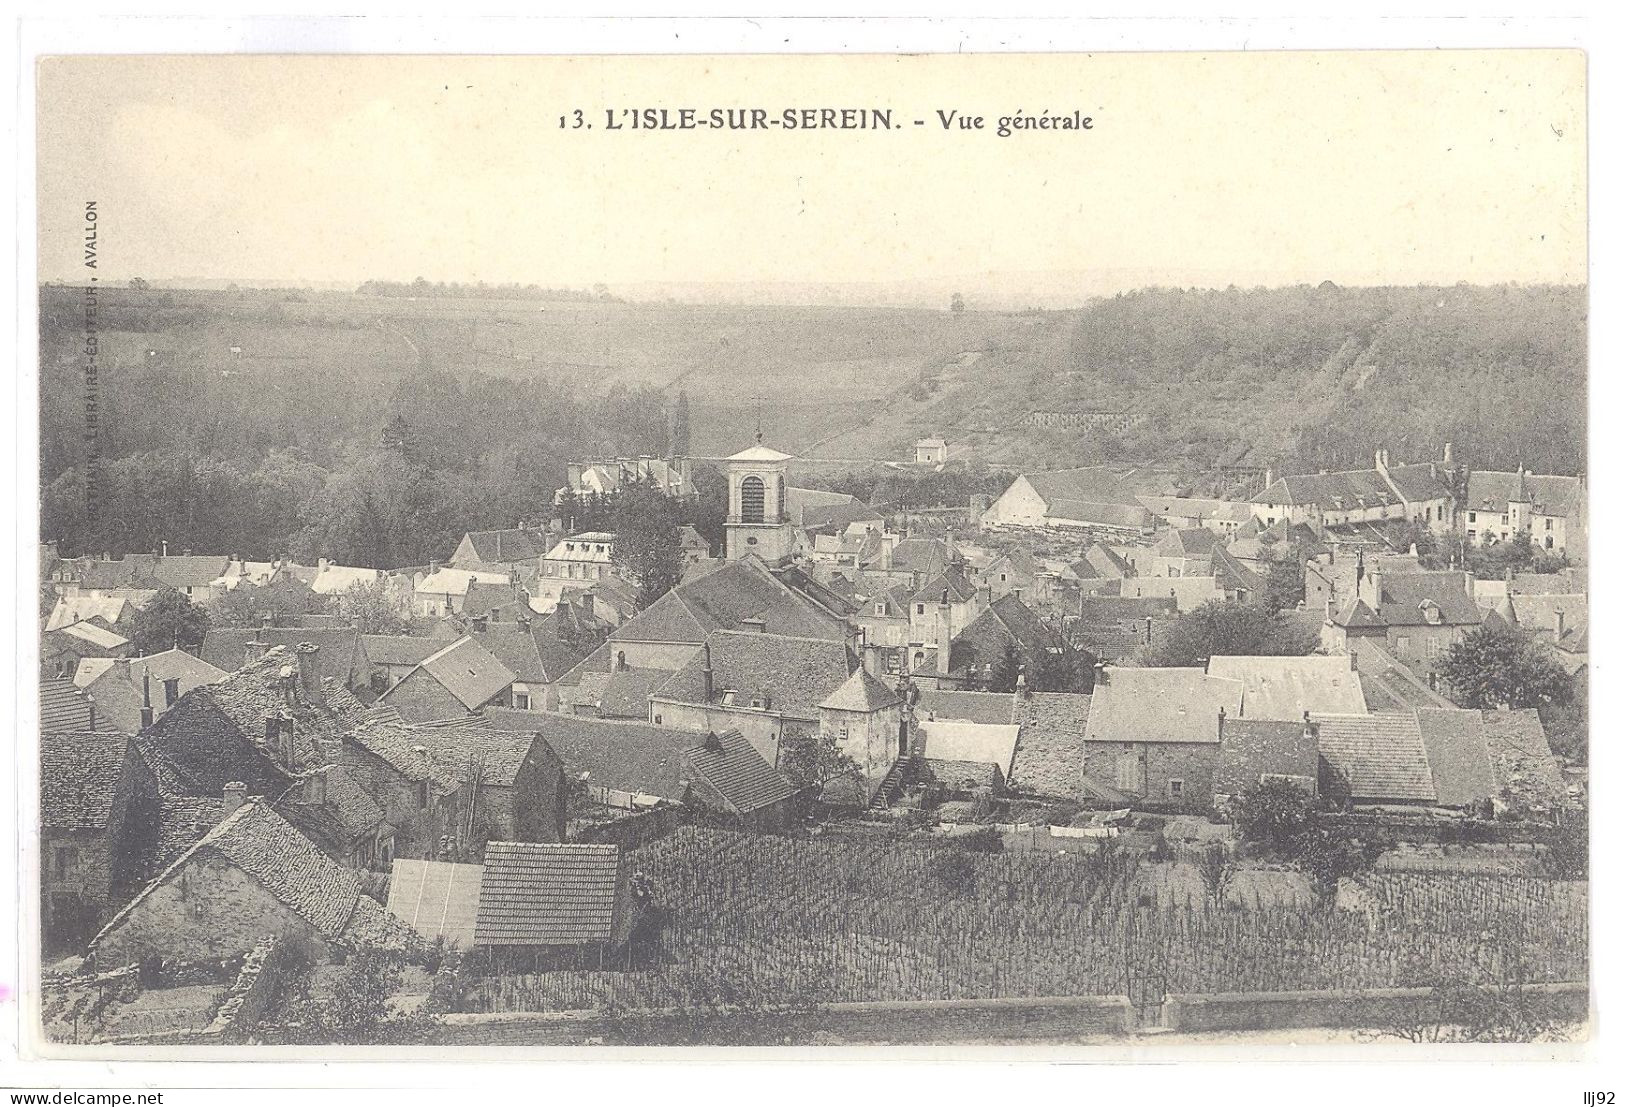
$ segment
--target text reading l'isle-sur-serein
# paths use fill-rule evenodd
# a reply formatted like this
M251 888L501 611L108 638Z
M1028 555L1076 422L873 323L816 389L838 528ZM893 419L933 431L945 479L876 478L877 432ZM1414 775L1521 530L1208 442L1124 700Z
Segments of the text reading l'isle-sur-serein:
M919 117L905 115L888 108L724 108L632 107L603 109L597 126L592 113L576 108L558 116L560 129L651 132L722 130L729 131L900 131L918 127L950 132L984 132L1004 137L1024 132L1078 132L1094 130L1095 119L1076 109L1069 111L1017 111L1003 115L989 115L952 109L938 109Z

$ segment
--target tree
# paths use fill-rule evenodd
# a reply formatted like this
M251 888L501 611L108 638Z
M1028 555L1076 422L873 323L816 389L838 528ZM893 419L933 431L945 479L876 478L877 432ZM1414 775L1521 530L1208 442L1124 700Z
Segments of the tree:
M1498 937L1474 963L1443 965L1418 960L1409 976L1420 977L1429 992L1418 1002L1396 998L1387 1009L1387 1018L1370 1032L1371 1036L1420 1043L1521 1043L1568 1040L1580 1025L1563 997L1539 989L1540 978L1529 966L1521 944Z
M1292 656L1308 654L1317 643L1313 632L1287 623L1280 615L1259 602L1211 601L1175 620L1162 640L1147 652L1148 664L1160 666L1200 666L1212 657L1221 655Z
M794 784L800 787L818 790L831 781L846 775L858 773L860 768L856 761L841 750L832 736L820 730L812 733L801 731L785 734L781 741L778 769Z
M1310 827L1313 801L1308 791L1288 780L1266 779L1246 790L1233 804L1232 816L1244 839L1265 844L1277 852L1288 853L1294 841Z
M963 313L965 309L965 302L962 294L956 291L952 295L950 305L950 309L952 313L957 315Z
M352 623L362 634L399 635L408 633L409 625L401 606L382 581L367 582L363 581L351 585L338 595L338 611L341 616Z
M677 457L686 457L691 447L690 405L686 390L680 390L677 398L672 431L672 452Z
M617 496L612 524L615 535L613 559L639 587L638 605L640 610L646 608L677 585L682 574L682 552L679 534L670 500L662 491L648 484L640 483L622 488Z
M1294 559L1271 562L1267 571L1263 605L1271 612L1294 609L1305 599L1303 568L1300 561Z
M1571 679L1570 694L1566 702L1539 705L1539 714L1553 752L1572 764L1585 765L1588 761L1589 727L1589 682L1586 668L1581 668Z
M1028 688L1036 692L1059 692L1089 694L1093 692L1097 656L1063 638L1058 648L1042 651L1032 659L1027 675Z
M244 582L205 602L211 626L242 627L257 625L263 616L269 615L275 625L284 625L294 616L321 612L327 606L327 598L316 594L298 581L281 581L265 586L257 586Z
M194 652L201 644L210 624L208 613L175 589L166 588L159 591L147 605L136 612L131 621L131 640L137 653L144 656L179 647Z
M1436 667L1458 703L1465 707L1482 709L1500 707L1525 708L1568 703L1573 694L1573 683L1554 658L1551 648L1519 628L1502 625L1478 627L1450 646Z
M410 430L403 416L398 413L387 420L382 430L381 443L383 449L405 454Z
M341 972L330 983L320 983L315 977L316 954L295 944L284 956L284 985L280 1004L268 1020L267 1037L273 1041L304 1044L376 1044L400 1041L411 1036L420 1021L414 1016L395 1013L390 1002L402 984L403 956L396 952L366 946L350 954Z
M149 284L144 278L138 277L134 277L129 280L128 285L131 290L138 291L145 291L149 289Z

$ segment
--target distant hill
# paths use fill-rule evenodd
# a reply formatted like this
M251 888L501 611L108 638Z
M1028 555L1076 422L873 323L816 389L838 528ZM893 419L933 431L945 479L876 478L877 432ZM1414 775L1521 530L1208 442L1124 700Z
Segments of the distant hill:
M1386 444L1396 457L1430 457L1448 440L1461 458L1476 466L1575 472L1584 466L1586 435L1586 290L1582 287L1475 286L1347 289L1325 286L1225 291L1149 289L1099 300L1080 312L1034 313L1020 317L974 356L930 373L901 393L891 428L873 424L821 444L832 452L897 451L918 434L935 430L993 462L1040 466L1123 460L1183 461L1199 471L1244 445L1288 471L1364 464L1377 444ZM1143 417L1129 430L1060 428L1024 425L1031 412L1125 412Z

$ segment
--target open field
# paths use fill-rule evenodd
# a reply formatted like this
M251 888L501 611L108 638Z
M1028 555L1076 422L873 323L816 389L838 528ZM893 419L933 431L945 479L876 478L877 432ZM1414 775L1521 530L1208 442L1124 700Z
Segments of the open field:
M1222 904L1191 866L1151 865L1120 855L1037 853L984 855L905 844L797 840L686 828L635 855L667 917L656 944L659 965L626 971L566 971L478 978L463 999L465 1010L558 1010L596 1007L610 1000L638 1007L676 1003L690 977L747 979L776 994L814 992L831 1002L1047 996L1128 995L1134 1003L1159 1002L1162 994L1424 986L1443 971L1480 979L1584 980L1586 975L1586 896L1584 886L1525 877L1414 874L1370 876L1358 912L1321 903L1246 910Z

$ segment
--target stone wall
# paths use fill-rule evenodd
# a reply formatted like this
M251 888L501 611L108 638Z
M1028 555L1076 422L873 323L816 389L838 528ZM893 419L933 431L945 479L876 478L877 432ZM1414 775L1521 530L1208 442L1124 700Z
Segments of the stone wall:
M1167 995L1163 1010L1163 1025L1167 1030L1187 1033L1270 1030L1277 1029L1377 1027L1406 1020L1427 1006L1432 992L1425 988L1317 992L1307 991L1253 993ZM1532 990L1556 997L1561 1012L1580 1021L1586 1018L1589 1005L1588 985L1581 983L1529 985Z

